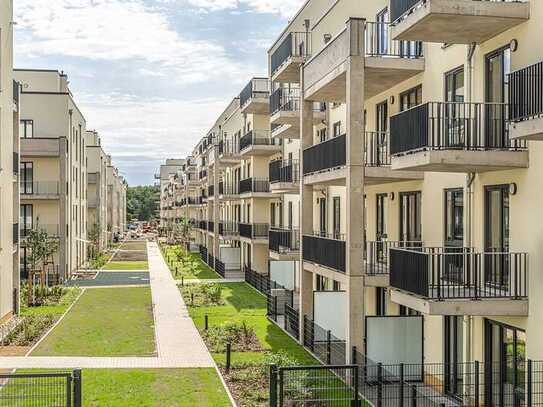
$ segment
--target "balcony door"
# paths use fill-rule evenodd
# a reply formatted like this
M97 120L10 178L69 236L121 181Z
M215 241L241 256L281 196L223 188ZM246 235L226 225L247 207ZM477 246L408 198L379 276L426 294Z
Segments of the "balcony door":
M378 194L376 197L376 261L380 263L386 263L386 241L388 237L387 232L388 203L388 194Z
M406 192L400 193L400 235L399 240L403 242L421 242L421 232L422 228L421 221L421 194L420 190L415 192Z
M445 127L444 132L445 139L442 144L447 147L455 148L462 148L466 147L466 126L471 125L466 120L466 106L463 104L464 100L464 69L461 67L445 74L445 103L445 119L444 123Z
M388 31L389 23L389 12L388 8L384 8L383 10L378 13L376 17L377 33L377 51L378 55L389 55L389 29Z
M484 257L485 277L485 282L493 286L506 288L509 281L509 267L508 256L503 255L509 251L509 201L509 185L497 185L485 187L485 253Z
M334 197L333 200L333 229L334 239L341 239L341 212L340 197Z
M444 316L444 366L445 378L444 389L447 394L454 396L462 394L463 371L463 320L461 316Z
M33 229L33 204L20 204L20 214L19 225L21 232L21 236L26 236L28 232Z
M463 255L464 235L464 230L463 226L464 218L463 188L445 190L445 211L444 215L445 219L445 232L444 241L445 251L447 254L444 258L444 265L443 276L446 281L454 285L464 282L466 273L463 266L467 265L465 256Z
M490 320L485 320L485 406L510 406L519 407L524 404L526 365L526 333L520 329L495 322Z
M326 237L327 231L327 226L326 205L326 198L319 198L319 232L321 237Z
M486 56L485 83L486 103L484 107L485 123L485 144L487 148L505 148L508 144L508 134L506 124L507 115L505 104L508 100L508 76L511 70L511 60L510 49L507 47L498 50Z
M20 179L20 194L33 194L33 162L20 162L20 169L19 173Z
M376 128L377 136L376 143L376 152L370 151L369 154L375 154L374 160L376 165L386 164L387 149L388 149L387 143L388 121L388 104L386 100L376 105ZM369 146L366 148L370 148L373 146ZM368 154L368 151L365 153Z

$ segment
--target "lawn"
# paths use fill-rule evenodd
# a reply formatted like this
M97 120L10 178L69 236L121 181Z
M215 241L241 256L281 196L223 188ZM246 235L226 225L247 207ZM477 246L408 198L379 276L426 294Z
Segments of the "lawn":
M125 270L133 271L134 270L148 270L148 261L111 261L104 266L103 271L114 270L114 271Z
M81 288L65 288L65 292L62 296L59 302L55 304L28 307L24 299L21 299L20 311L20 315L23 316L44 315L49 314L54 315L58 317L64 313L67 309L73 302L81 292Z
M146 241L126 241L121 244L120 249L123 250L137 250L146 251L147 247L147 245Z
M150 288L105 288L101 289L87 289L65 317L39 345L31 355L35 356L151 356L155 354L154 331Z
M266 317L267 305L266 298L245 283L220 283L223 287L222 296L225 305L216 306L190 307L190 300L186 301L189 306L189 313L199 330L204 330L204 319L206 314L208 315L209 325L220 324L229 321L239 322L244 321L253 328L263 349L275 353L282 350L302 364L312 364L316 363L315 359L301 346L294 341L291 337ZM232 361L245 362L258 362L264 360L265 356L264 352L232 352ZM220 364L224 363L225 355L214 353L213 358Z
M163 249L164 258L170 269L174 278L179 279L182 277L186 279L198 279L202 280L209 279L220 279L221 277L217 273L201 260L200 255L196 253L191 253L183 252L188 259L184 262L191 265L191 269L184 266L181 261L173 260L176 258L175 251L180 249L179 247L171 246L165 246ZM167 261L170 256L171 262ZM178 272L176 276L176 266Z
M157 407L181 406L224 407L231 405L226 392L214 368L188 368L186 369L83 369L82 374L82 383L83 405L93 407L121 407L128 406ZM35 399L27 404L23 401L26 393L22 395L17 406L35 406ZM20 390L7 387L0 391L0 405L3 390L12 395ZM19 370L18 373L46 372L43 370ZM49 402L56 401L49 397Z

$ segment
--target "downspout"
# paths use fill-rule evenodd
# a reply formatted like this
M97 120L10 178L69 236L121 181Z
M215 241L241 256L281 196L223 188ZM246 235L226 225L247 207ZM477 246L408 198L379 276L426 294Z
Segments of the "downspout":
M474 204L473 197L473 184L476 174L474 173L468 173L466 177L466 204L468 213L466 219L466 233L465 243L468 248L473 245L473 235L472 231L473 225L473 208ZM473 72L474 68L473 63L473 57L476 47L476 43L471 43L468 47L467 53L466 98L468 103L471 103L473 99ZM465 336L466 340L465 353L465 361L470 362L473 360L473 316L469 315L464 316L464 322L466 329Z

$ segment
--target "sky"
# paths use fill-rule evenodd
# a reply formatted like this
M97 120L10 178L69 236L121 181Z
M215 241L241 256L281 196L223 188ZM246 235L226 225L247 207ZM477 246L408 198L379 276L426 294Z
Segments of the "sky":
M130 185L153 184L153 175L165 159L183 157L189 154L197 142L211 127L217 117L253 76L267 76L267 50L300 6L301 0L14 0L15 38L14 44L15 68L56 69L68 75L71 90L87 121L87 128L99 131L105 151L113 155L113 161Z

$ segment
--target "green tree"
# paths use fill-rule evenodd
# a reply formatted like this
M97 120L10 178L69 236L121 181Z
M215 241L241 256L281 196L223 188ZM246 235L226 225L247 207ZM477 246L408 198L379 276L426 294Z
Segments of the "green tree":
M127 211L128 219L132 219L136 218L140 221L151 221L155 219L158 208L159 192L159 187L147 185L143 186L127 187Z

